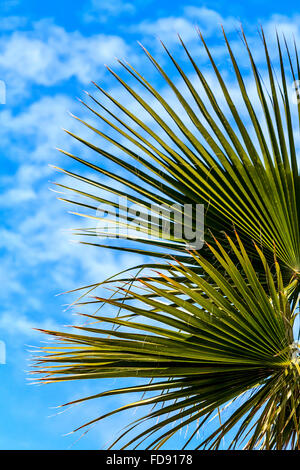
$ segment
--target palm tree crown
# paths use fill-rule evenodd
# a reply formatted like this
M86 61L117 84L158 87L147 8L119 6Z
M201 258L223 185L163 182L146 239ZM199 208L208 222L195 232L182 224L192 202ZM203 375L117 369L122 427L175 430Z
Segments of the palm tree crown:
M144 262L134 278L127 276L86 287L76 305L112 306L118 309L117 316L81 314L93 324L74 327L75 333L45 331L60 341L59 348L46 347L36 361L38 380L42 382L111 377L142 377L149 380L141 384L107 391L75 401L79 402L122 393L144 392L141 399L98 417L80 427L87 426L121 410L151 405L156 405L121 435L112 445L127 437L124 447L160 448L180 429L192 423L184 446L218 449L225 434L234 432L230 447L273 449L300 448L300 375L299 348L294 335L300 295L300 181L296 139L300 124L300 99L296 118L289 90L289 82L300 80L300 68L296 46L293 55L284 37L283 43L277 38L279 73L275 73L265 37L261 30L268 83L263 80L243 31L242 39L256 89L256 97L251 96L225 32L224 37L244 111L239 108L200 32L199 34L223 97L218 96L181 39L181 45L196 80L186 73L164 44L163 48L182 80L185 90L177 85L152 55L143 47L145 53L177 99L176 109L131 65L120 61L121 66L151 98L151 102L113 70L109 71L152 120L152 126L99 86L94 84L111 106L90 95L91 104L82 104L111 131L107 133L76 117L85 126L116 150L111 152L67 131L71 136L101 157L116 165L116 172L108 171L105 167L65 151L60 151L89 169L94 177L58 168L69 176L85 183L87 190L56 184L76 197L62 196L62 200L81 207L84 213L75 212L96 222L98 227L76 229L75 234L91 237L108 236L118 238L119 244L110 248L157 258L157 262ZM194 250L185 234L177 235L174 211L182 218L186 205L204 204L205 212L204 247ZM111 220L111 230L108 234L98 226L102 218L94 213L100 204L105 204ZM225 416L200 443L196 438L198 432L217 413L221 416ZM127 207L116 204L116 197L127 199L141 208L137 217L128 217ZM163 221L171 228L167 235L160 223L152 224L149 238L149 216L157 215L164 205ZM103 285L114 285L116 295L102 299L95 289ZM198 222L193 211L187 222L192 230L197 230ZM102 183L101 174L111 178L111 186ZM147 419L151 421L147 429L137 430ZM97 240L82 243L103 247ZM94 294L93 301L85 298L92 290ZM133 230L122 236L121 228Z

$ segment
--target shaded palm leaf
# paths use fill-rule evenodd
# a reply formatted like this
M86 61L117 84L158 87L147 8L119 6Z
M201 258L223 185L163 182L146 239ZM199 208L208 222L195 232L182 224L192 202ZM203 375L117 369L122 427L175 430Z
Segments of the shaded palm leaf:
M267 90L243 34L243 38L260 105L258 111L254 105L255 98L250 97L228 40L224 36L240 93L248 114L247 122L241 115L201 34L201 38L230 114L226 115L221 101L216 95L181 39L181 45L198 80L196 84L188 76L163 44L164 49L177 70L189 95L189 100L149 52L144 48L145 53L173 92L181 108L181 112L175 112L161 94L136 70L124 61L120 63L129 76L145 89L153 103L140 94L113 70L108 69L125 90L152 119L153 126L147 124L129 109L102 88L95 84L97 88L110 103L109 108L97 98L90 96L92 104L83 103L89 111L119 137L114 138L81 119L77 118L97 136L110 143L116 152L112 153L70 132L71 136L101 156L117 165L115 172L108 171L99 163L93 163L67 152L62 152L91 170L95 176L91 179L66 170L61 171L86 183L90 189L86 192L71 187L59 185L81 197L80 201L66 197L62 199L94 212L103 201L114 210L117 204L111 199L98 197L95 191L100 189L119 197L128 197L129 201L139 204L145 211L137 219L128 221L128 214L120 209L117 219L112 225L111 237L122 227L139 227L139 237L127 235L127 239L141 244L141 248L121 245L113 248L164 258L174 255L186 263L194 261L185 252L189 239L169 237L164 241L164 234L157 226L156 241L148 237L148 215L163 203L171 213L164 216L172 222L172 208L174 204L182 215L186 203L204 203L206 207L205 222L206 227L205 238L214 244L209 231L233 233L233 226L237 227L249 254L256 257L251 240L255 240L264 250L265 256L271 262L274 245L286 284L295 279L299 279L300 265L300 238L299 221L300 181L290 100L287 87L288 76L299 80L298 56L294 67L291 52L286 44L288 67L284 64L282 47L278 38L278 51L280 74L279 85L274 74L266 42L262 31L262 46L265 50L269 86ZM101 174L122 185L125 190L117 190L114 185L108 186L101 183ZM96 228L75 231L80 235L99 236L102 232ZM156 109L156 102L169 118L162 117ZM299 286L293 290L294 303L299 294ZM97 221L97 216L77 212L77 214L90 217ZM190 226L195 230L195 220L191 219ZM100 246L104 245L88 241L84 243ZM146 249L149 244L153 246L153 250ZM261 112L264 117L264 123L260 117Z
M219 448L222 438L233 429L236 434L231 443L232 447L239 446L245 438L245 448L283 449L300 447L300 434L298 425L300 416L300 381L299 349L293 338L293 326L297 314L290 309L287 290L283 285L279 263L274 261L277 274L274 280L266 259L261 250L256 246L268 286L268 294L262 286L241 241L237 235L237 246L229 237L228 242L240 264L239 270L216 239L216 248L208 246L213 255L223 267L226 277L203 257L195 252L190 254L203 271L218 285L218 289L181 262L171 266L181 280L162 272L155 278L136 282L128 298L123 301L96 297L95 301L113 305L135 315L135 319L95 315L83 315L92 318L94 324L74 327L79 333L64 333L42 330L58 339L61 344L41 348L44 354L36 360L36 373L40 374L38 381L46 383L90 378L125 377L137 377L152 378L151 382L103 392L71 403L113 395L140 391L151 395L100 416L78 428L82 428L123 410L150 405L158 405L135 423L121 437L128 435L128 441L122 448L144 445L148 448L160 448L176 431L193 423L186 445L194 438L198 430L221 408L229 404L223 424L217 425L208 437L197 443L198 447ZM150 424L132 437L129 432L150 419ZM236 406L230 402L241 396L242 404ZM112 328L106 324L119 327Z

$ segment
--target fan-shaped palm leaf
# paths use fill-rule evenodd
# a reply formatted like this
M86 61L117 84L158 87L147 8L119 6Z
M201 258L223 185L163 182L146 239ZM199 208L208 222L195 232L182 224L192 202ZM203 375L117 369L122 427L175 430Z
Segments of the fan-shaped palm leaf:
M110 248L154 256L161 260L151 278L141 273L133 288L118 289L119 296L108 299L96 298L90 302L85 299L80 303L108 304L128 311L127 315L109 316L92 315L94 325L76 327L81 333L46 332L64 342L57 348L43 348L46 355L37 359L37 370L43 382L112 377L143 377L152 379L149 383L103 392L79 401L122 393L149 392L150 396L94 419L91 424L123 409L148 405L163 405L149 412L121 436L128 434L127 446L160 447L178 430L187 425L195 423L186 446L221 407L228 407L223 424L218 425L199 443L199 447L219 448L222 438L229 433L236 432L230 446L271 449L299 448L299 349L292 336L299 301L300 255L300 182L294 125L295 119L288 91L289 80L300 80L298 56L295 48L296 66L285 41L285 58L281 43L277 37L280 80L276 77L264 35L262 31L262 46L265 52L268 86L262 79L244 34L243 39L260 107L250 95L228 40L224 36L239 92L247 114L245 119L200 33L201 39L222 94L220 99L180 38L182 48L196 77L195 83L163 44L165 51L181 77L185 90L174 82L152 55L144 49L145 53L174 94L181 111L176 111L156 89L136 70L125 62L119 62L134 82L144 90L140 93L113 70L108 70L152 121L151 125L98 85L97 89L110 104L90 95L91 104L82 103L102 125L99 129L77 117L94 135L115 150L111 152L70 132L71 136L101 157L116 165L117 171L108 171L103 163L61 151L91 171L92 177L61 169L66 174L87 184L87 190L60 184L61 189L70 191L80 199L64 196L59 198L85 209L81 215L97 222L102 219L95 214L98 204L106 204L108 216L118 210L116 219L112 219L111 238L121 226L130 229L138 228L138 235L127 235L128 245L119 244ZM182 216L185 205L205 203L205 238L208 243L199 251L187 251L190 241L185 235L175 236L174 210ZM166 210L163 217L173 229L167 236L158 223L154 228L155 239L149 237L149 216L159 214L162 204ZM115 195L142 207L138 218L128 218L127 207L116 204ZM96 237L104 233L97 227L76 230L76 234ZM131 431L151 418L158 419L132 438ZM213 237L221 230L229 235L222 245ZM196 230L197 221L193 216L188 219L189 228ZM103 184L102 175L111 178L112 185ZM234 229L238 228L237 246L232 240ZM242 397L242 404L231 404L237 397ZM144 263L139 268L154 267L153 263ZM99 195L99 188L111 196ZM84 243L104 247L105 243ZM100 284L87 286L89 292ZM103 130L102 123L108 127L108 134ZM300 102L297 116L300 126ZM141 244L137 249L131 241Z
M239 445L251 429L246 448L277 449L300 446L300 434L298 426L300 415L300 367L297 346L293 338L293 327L296 314L290 310L287 292L283 285L279 264L275 262L278 277L274 280L266 260L260 249L256 248L262 263L268 285L268 295L260 282L239 238L238 247L229 239L230 244L241 267L240 271L217 241L217 250L210 248L226 273L226 277L202 256L191 253L194 259L218 286L218 290L183 264L173 264L174 271L185 278L185 282L177 282L175 278L161 272L156 280L140 281L147 292L140 293L137 285L130 292L130 302L106 299L106 303L127 310L144 320L139 322L124 318L94 315L83 315L92 318L94 324L74 327L79 333L45 332L62 341L62 346L41 348L47 355L37 359L37 372L43 374L41 381L50 382L79 379L113 377L142 377L156 379L147 384L108 391L78 401L131 392L156 392L150 396L107 413L80 427L84 427L122 410L151 404L163 406L148 413L135 424L160 417L160 422L151 421L148 427L129 440L124 447L145 443L150 448L157 448L182 427L195 422L186 445L192 439L203 422L207 421L216 410L239 396L244 396L241 406L230 406L231 415L199 445L218 448L223 437L238 423L238 431L231 445ZM104 324L119 326L112 329ZM156 293L153 299L148 293ZM99 303L105 299L95 298ZM193 298L194 304L186 301ZM175 287L176 295L171 292Z
M139 237L127 235L127 239L153 245L157 249L153 251L126 246L125 250L166 258L166 249L174 256L185 250L188 240L169 237L167 241L163 242L164 235L157 226L158 240L147 237L148 211L154 211L153 206L164 204L172 217L172 208L175 203L179 212L183 213L184 204L206 203L206 239L210 240L209 229L216 233L221 230L232 233L233 223L238 229L248 250L252 249L250 240L254 240L271 255L275 244L278 259L283 268L287 269L287 281L294 276L299 276L300 266L300 243L299 219L300 183L292 116L282 49L278 39L281 83L277 86L265 39L262 32L262 46L265 52L269 83L269 92L265 87L244 35L245 50L248 54L260 104L260 109L256 109L250 98L235 58L225 35L225 39L240 93L248 114L248 121L242 118L204 40L200 35L231 116L226 116L222 103L217 97L181 39L181 44L198 79L198 85L191 80L164 45L166 52L178 71L190 96L188 100L150 53L144 49L146 54L174 93L181 108L180 114L175 112L160 93L137 71L128 64L120 61L123 67L146 91L152 100L151 105L110 68L112 74L143 110L148 113L158 130L154 130L142 120L98 85L97 89L108 99L112 106L108 108L96 98L90 97L95 107L84 103L89 110L120 137L114 138L78 118L88 128L116 148L116 155L69 132L70 135L101 156L118 165L115 173L108 171L99 163L93 163L64 151L62 152L92 170L96 177L92 180L65 170L61 170L69 175L87 183L90 188L100 188L121 197L128 197L131 202L139 204L146 212L128 223L128 214L120 208L117 220L112 228L112 234L120 225L132 228L139 226ZM62 186L93 202L80 201L79 206L94 210L103 202L115 209L116 203L112 200L100 198L94 193ZM124 186L124 191L103 184L97 176L105 175ZM291 78L300 78L299 67L295 69L287 46ZM89 236L102 234L98 228L78 232ZM167 113L168 119L161 117L156 109L155 101ZM121 176L121 169L126 171L128 176ZM265 122L263 123L258 113L263 114ZM191 220L191 225L195 230L195 220ZM69 202L79 203L64 197Z

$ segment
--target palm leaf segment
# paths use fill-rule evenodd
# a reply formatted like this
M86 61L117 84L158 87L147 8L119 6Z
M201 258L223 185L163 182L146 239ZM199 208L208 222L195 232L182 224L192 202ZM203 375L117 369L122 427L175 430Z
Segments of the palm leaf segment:
M272 253L275 245L278 260L288 271L290 277L300 275L300 239L299 220L300 182L292 115L282 49L278 39L278 45L281 79L278 85L272 66L264 36L262 36L268 72L269 91L265 87L245 38L244 39L261 108L256 110L250 99L240 71L226 36L225 39L239 89L248 114L249 122L246 126L202 36L203 42L231 116L227 117L209 84L181 40L182 46L198 80L197 84L191 81L164 45L165 50L182 78L190 97L189 102L154 58L145 50L146 54L174 93L183 112L176 113L158 91L137 71L127 63L119 62L123 67L148 93L154 104L150 104L110 68L109 71L150 117L158 131L154 130L98 85L97 89L110 101L112 110L91 96L95 108L84 103L87 108L119 136L114 138L81 120L90 130L117 148L115 155L69 132L76 139L109 161L116 163L118 168L114 174L98 165L66 152L62 152L94 171L96 178L92 180L66 170L62 171L87 183L91 189L103 189L118 196L126 196L132 202L144 207L145 211L135 223L139 224L139 242L149 244L147 233L147 213L155 205L163 204L171 210L174 204L183 212L183 203L204 203L206 207L206 239L210 239L208 231L215 233L223 230L230 235L235 225L248 249L253 249L249 240L254 240L268 252ZM102 201L115 208L115 201L98 197L94 192L85 192L63 186L92 202L63 199L94 211ZM157 226L159 240L149 242L158 249L166 248L174 255L185 251L187 240L173 238L163 241L163 234ZM292 62L290 51L286 45L289 61L290 77L295 80L300 78L297 50L295 68ZM124 187L124 191L102 184L96 174L107 176ZM126 246L126 251L136 251L158 257L166 257L166 252L139 250ZM126 225L129 217L120 210L117 225ZM162 107L169 117L165 120L157 113L155 102ZM99 230L91 229L81 232L87 235L99 235ZM119 173L120 169L128 171L124 178ZM300 126L300 106L298 102L299 120Z
M81 400L137 391L149 392L151 396L120 409L152 404L160 405L131 427L128 432L148 419L160 419L127 442L128 446L160 447L179 429L194 422L195 428L190 435L186 446L221 407L229 407L232 413L198 445L217 449L226 433L236 431L231 447L244 445L248 448L299 448L299 348L292 338L299 298L300 247L299 238L299 170L296 152L294 121L288 91L288 82L281 44L278 39L280 80L275 75L263 33L269 87L267 91L246 40L243 35L260 104L259 113L253 104L229 43L224 35L233 68L248 117L246 126L202 36L202 40L231 116L225 116L224 108L182 41L182 46L198 80L197 85L189 78L166 48L166 52L182 78L189 94L190 101L146 49L146 54L174 93L182 109L180 113L174 111L162 96L130 65L120 62L123 67L167 113L168 119L161 117L155 104L150 104L118 75L109 69L118 81L152 118L155 130L103 89L95 85L113 106L109 107L90 95L93 105L83 104L117 135L117 139L81 120L85 126L116 148L116 155L69 132L73 137L98 154L128 172L126 177L68 152L61 151L94 172L94 179L65 170L61 171L86 183L90 189L86 191L57 184L83 198L79 201L68 197L60 198L93 211L103 202L115 210L115 196L125 197L145 208L138 221L140 237L126 237L142 245L152 245L152 250L121 245L113 248L171 260L171 264L157 264L157 273L150 279L140 276L143 292L137 286L116 299L94 299L95 304L104 302L129 311L128 315L115 317L92 315L93 321L109 323L114 328L79 327L84 334L48 332L64 342L63 349L43 348L47 355L38 359L37 370L44 382L89 378L118 377L151 377L150 383L108 391ZM158 239L149 241L147 219L155 204L183 211L184 203L206 203L205 238L209 243L198 253L185 251L189 240L172 237L164 240L162 231L157 227ZM295 48L296 66L285 42L290 75L294 81L300 79L298 56ZM112 229L129 224L126 212L119 208L118 219ZM229 235L222 246L211 236L223 230ZM123 190L102 183L101 174L123 186ZM90 237L100 235L97 228L76 231ZM238 247L233 243L234 226L239 230ZM106 198L97 194L98 188L114 195ZM242 396L243 404L230 406L231 401ZM94 420L95 422L120 410L115 410ZM298 102L298 117L300 126L300 106ZM85 213L80 215L98 219ZM104 244L83 242L99 246ZM140 268L153 266L147 263Z
M142 281L143 293L138 288L132 289L127 302L110 299L105 302L130 312L130 320L124 316L110 317L90 315L94 323L90 326L73 327L81 332L77 334L46 331L62 342L61 346L42 348L47 355L37 359L37 372L43 374L41 381L50 382L79 379L117 377L143 377L152 379L151 383L103 392L95 396L84 398L73 403L106 396L141 391L151 395L98 417L81 427L85 427L121 410L148 405L158 405L137 422L134 427L150 419L150 424L123 447L145 445L149 448L158 448L179 429L195 421L185 445L189 443L204 423L211 419L216 410L223 407L239 396L245 397L241 406L230 406L231 414L221 425L217 425L209 437L198 443L200 447L219 448L223 437L239 423L239 428L231 443L233 447L244 441L246 448L264 447L268 449L300 446L298 423L300 418L299 367L298 349L293 339L293 326L296 314L290 310L287 292L283 285L279 266L276 261L277 276L275 281L261 249L256 248L262 263L268 285L268 294L263 289L243 245L238 237L238 246L228 239L240 266L239 270L217 241L217 249L209 247L227 275L220 274L207 260L195 253L190 254L208 276L218 285L217 289L185 265L176 263L172 267L174 275L186 277L184 282L178 282L167 273L160 272L158 278ZM142 321L134 321L131 316L138 316ZM102 324L118 326L113 329ZM104 299L96 298L100 304ZM194 299L192 303L185 299Z

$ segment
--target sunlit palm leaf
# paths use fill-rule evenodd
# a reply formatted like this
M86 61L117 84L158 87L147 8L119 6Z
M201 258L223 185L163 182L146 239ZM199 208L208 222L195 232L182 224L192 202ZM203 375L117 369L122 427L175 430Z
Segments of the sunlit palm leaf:
M149 412L134 425L150 420L149 426L133 437L129 435L125 448L132 445L137 446L145 442L146 447L157 448L178 430L193 422L194 428L189 427L191 440L201 426L219 407L223 407L238 396L243 396L242 405L229 407L230 416L202 442L195 441L198 446L218 448L223 437L238 423L238 430L231 446L239 445L252 427L245 448L273 448L300 447L298 423L300 417L299 372L298 348L293 338L293 327L296 315L291 311L278 264L275 260L277 275L274 279L263 253L256 247L262 264L268 286L268 294L260 283L241 242L237 236L238 245L228 240L240 265L240 270L216 240L217 249L210 247L214 256L223 267L226 277L204 258L196 253L190 254L208 276L219 286L218 290L186 265L175 263L173 269L180 276L184 275L185 281L181 282L161 271L158 278L136 283L126 301L96 298L95 301L113 305L138 316L141 320L95 315L83 315L93 319L93 324L73 327L83 333L64 333L45 331L62 342L61 346L42 347L44 355L37 359L37 373L42 375L40 382L55 382L78 379L114 377L142 377L154 379L151 383L103 392L96 396L83 398L81 401L122 393L137 392L158 392L98 417L78 429L87 426L121 410L152 404L163 406ZM105 324L119 326L114 329ZM158 422L150 419L161 417ZM194 299L191 304L185 299Z
M175 82L148 51L142 48L177 100L176 109L136 70L126 62L119 62L128 75L128 82L110 68L111 73L139 107L135 112L95 83L104 100L89 95L92 102L83 104L100 124L99 129L77 117L103 146L66 131L85 148L94 151L95 161L61 150L89 171L89 176L61 169L63 173L86 184L85 189L57 183L59 189L75 196L63 195L60 199L77 206L73 213L87 217L95 226L102 220L96 213L98 205L104 204L111 219L110 237L129 240L109 248L158 257L159 263L148 262L137 266L137 281L123 271L121 282L113 297L87 299L86 294L94 291L100 284L87 286L76 305L93 304L98 309L95 315L82 315L93 324L74 327L79 333L46 332L63 342L57 346L42 348L45 354L37 359L36 370L42 382L111 377L145 377L151 382L103 392L75 402L112 395L142 391L150 395L97 418L80 427L87 426L121 410L148 405L158 405L124 432L114 445L127 436L125 447L139 446L159 449L178 430L191 424L185 446L220 448L222 438L230 433L230 447L274 449L299 448L300 395L299 390L299 348L294 339L293 331L299 305L300 249L300 181L295 132L295 119L288 89L290 80L300 80L300 70L296 46L294 57L284 38L284 49L277 37L279 73L276 77L264 35L261 31L262 47L265 52L267 81L262 79L244 34L242 38L256 89L256 98L250 94L228 40L224 36L239 92L247 114L245 119L199 31L200 38L206 51L222 96L211 86L180 37L182 49L196 78L191 78L163 44L165 51L181 78L184 88ZM166 209L164 218L174 230L174 204L176 212L183 215L185 204L205 204L205 246L199 251L188 250L191 241L184 235L166 234L158 223L149 231L149 213L156 216L162 204ZM75 234L88 236L85 244L105 247L96 237L108 235L97 226L75 229ZM117 197L139 205L141 210L138 218L129 218L126 205L119 207ZM222 424L213 419L214 429L200 441L194 440L198 432L219 412ZM119 311L117 316L100 315L98 307L115 306ZM136 235L119 235L122 229L137 228ZM103 158L115 165L116 171L107 171ZM194 231L198 221L192 216L187 222ZM215 238L221 231L228 234L220 244ZM145 268L155 268L150 279ZM111 184L103 184L103 176L110 178ZM237 244L231 240L238 228ZM142 118L146 111L151 123ZM300 102L297 117L300 125ZM111 279L101 284L110 285Z
M116 147L116 155L69 132L71 136L127 172L123 177L117 168L115 172L106 171L99 163L93 163L64 151L61 152L93 170L95 176L92 180L65 170L61 170L97 189L103 189L117 196L126 197L145 208L145 212L138 220L130 222L129 226L142 225L138 239L133 236L131 240L156 247L154 251L142 247L138 252L164 258L168 255L164 249L173 256L186 249L187 239L170 239L163 243L164 234L158 231L158 239L149 241L147 234L147 212L153 204L164 204L171 209L173 204L177 203L181 212L185 203L204 203L206 207L206 239L212 242L209 229L215 234L222 230L232 234L233 224L237 227L248 251L252 250L251 240L255 240L265 251L265 255L271 259L274 246L282 268L287 270L287 282L294 276L299 276L300 266L300 233L299 226L300 188L299 165L297 159L290 99L287 87L288 76L299 79L299 69L293 65L290 51L286 45L289 71L285 67L282 49L278 38L278 47L281 81L277 86L264 35L262 31L262 45L265 49L266 61L269 81L269 92L265 87L244 35L245 50L248 54L261 110L256 109L249 95L230 45L224 34L237 83L248 114L247 124L240 114L204 40L200 34L224 98L229 108L230 116L225 115L222 105L181 39L182 46L200 83L194 84L165 46L166 51L182 79L190 95L189 101L150 53L144 49L146 54L174 93L181 107L180 115L176 113L164 98L140 73L127 63L119 62L123 67L148 93L150 97L166 111L168 119L161 117L155 106L149 102L114 71L109 69L112 74L143 110L147 112L155 125L153 129L97 84L96 88L112 103L110 109L91 95L92 105L84 105L111 130L118 133L120 138L114 138L77 118L94 133ZM103 201L115 209L115 204L112 200L100 198L92 192L84 192L70 187L62 187L93 202L79 202L81 207L95 211ZM101 175L105 175L123 185L123 192L101 182ZM129 217L121 210L114 227L116 231ZM89 235L100 235L95 227L78 233ZM129 244L125 250L136 252ZM258 111L264 115L264 123L258 115ZM78 202L64 196L66 202ZM195 229L195 221L191 220L191 226Z

